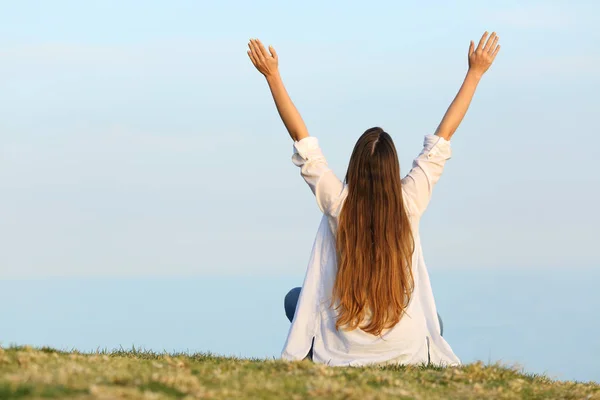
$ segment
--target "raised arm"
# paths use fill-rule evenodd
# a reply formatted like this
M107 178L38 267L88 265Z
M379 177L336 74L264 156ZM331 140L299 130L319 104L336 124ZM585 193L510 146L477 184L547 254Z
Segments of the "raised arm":
M251 39L248 45L249 49L248 54L252 62L259 72L265 76L271 91L276 106L279 114L289 134L294 141L299 141L309 136L306 126L302 118L288 94L279 73L278 66L278 57L274 48L269 45L269 53L258 39Z
M305 124L286 91L278 70L278 57L273 47L269 45L269 53L258 39L250 39L248 54L252 62L259 72L264 75L268 83L275 103L280 116L291 137L294 141L294 152L292 158L293 163L300 168L301 174L315 196L319 207L323 213L330 215L334 212L339 202L340 195L343 189L343 184L329 167L316 137L310 137Z
M494 60L500 49L498 42L499 38L494 31L488 39L488 32L485 32L480 40L477 48L475 50L473 41L470 42L468 57L469 63L469 69L462 85L458 93L448 109L436 131L435 134L447 140L450 140L465 116L477 87L483 74L488 70Z
M451 156L450 139L464 118L478 84L483 74L487 71L500 49L497 36L494 32L488 39L487 31L482 37L476 50L471 40L469 51L469 69L465 79L457 95L444 116L434 135L426 136L422 150L418 157L414 160L412 168L402 182L403 191L413 214L420 215L425 211L431 198L433 188L441 176L446 162Z

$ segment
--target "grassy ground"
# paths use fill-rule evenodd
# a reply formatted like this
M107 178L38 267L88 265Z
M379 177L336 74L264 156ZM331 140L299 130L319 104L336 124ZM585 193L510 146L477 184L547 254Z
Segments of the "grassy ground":
M542 376L524 375L512 369L478 363L451 369L411 367L332 368L314 364L308 361L294 363L272 360L252 360L224 358L207 355L170 355L136 351L99 352L94 354L68 353L45 348L37 349L26 347L0 348L0 399L33 399L48 398L71 399L229 399L247 398L258 399L382 399L386 398L421 399L600 399L600 386L596 383L581 383L553 381Z

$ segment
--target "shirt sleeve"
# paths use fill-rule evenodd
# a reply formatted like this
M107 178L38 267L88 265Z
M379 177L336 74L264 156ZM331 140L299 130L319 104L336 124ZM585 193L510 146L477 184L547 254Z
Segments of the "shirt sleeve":
M433 188L438 181L442 174L446 161L451 158L451 146L449 141L439 136L426 134L422 151L414 161L411 170L402 181L403 190L409 208L413 214L420 215L424 212L427 207L432 195Z
M316 198L317 203L321 211L327 215L331 215L343 189L343 184L340 180L329 167L316 137L309 136L299 141L294 142L292 160L295 165L300 167L301 175L311 189Z

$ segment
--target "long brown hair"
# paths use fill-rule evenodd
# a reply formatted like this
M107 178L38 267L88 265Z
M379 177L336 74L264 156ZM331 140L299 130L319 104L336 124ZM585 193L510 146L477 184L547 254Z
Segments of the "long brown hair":
M350 330L359 328L366 332L376 335L398 323L409 303L414 285L411 265L414 243L409 220L402 198L400 168L397 153L391 137L382 128L376 127L367 130L357 141L352 154L345 179L349 191L340 214L336 242L338 269L333 291L332 305L339 311L335 327Z

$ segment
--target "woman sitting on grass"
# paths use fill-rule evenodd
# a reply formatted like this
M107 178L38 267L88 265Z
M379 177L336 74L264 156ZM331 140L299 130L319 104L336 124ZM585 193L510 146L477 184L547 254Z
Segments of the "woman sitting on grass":
M368 129L358 140L352 153L344 182L337 178L328 165L316 138L310 136L302 119L287 93L278 70L278 55L272 47L267 51L259 40L250 39L248 54L253 64L266 78L280 116L294 143L293 161L316 197L317 203L324 215L316 237L302 289L290 292L286 298L286 308L292 324L281 356L286 360L301 360L308 356L316 362L334 366L378 364L417 364L458 365L460 361L442 336L427 269L424 262L419 233L419 221L429 202L433 187L441 176L445 163L451 156L450 140L465 115L480 79L493 62L500 48L496 34L489 36L486 31L476 49L472 41L468 53L469 68L459 92L447 111L434 135L425 135L424 146L407 176L401 179L398 157L393 140L388 133L378 127Z

